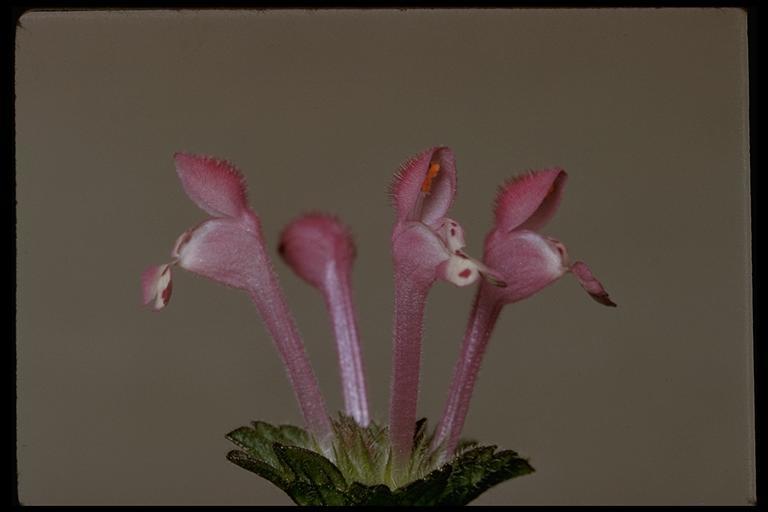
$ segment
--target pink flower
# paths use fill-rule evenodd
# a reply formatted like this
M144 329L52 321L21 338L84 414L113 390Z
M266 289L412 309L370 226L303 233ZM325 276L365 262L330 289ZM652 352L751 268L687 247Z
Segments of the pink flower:
M503 285L502 280L490 269L464 252L464 233L459 223L446 216L453 202L456 190L456 173L453 152L445 147L436 147L423 152L405 163L395 177L391 190L397 216L392 236L392 247L395 277L395 302L393 344L393 365L390 396L390 418L389 431L397 467L407 461L410 455L415 423L419 381L420 353L424 307L429 289L436 280L441 279L459 286L466 286L476 282L481 275L496 285Z
M228 286L244 290L249 294L273 339L285 366L308 427L322 442L330 435L331 429L324 402L295 323L286 303L264 245L259 218L247 204L245 184L242 174L230 163L207 157L176 153L175 158L176 169L186 194L212 218L185 232L178 238L171 253L171 263L151 267L142 274L143 301L155 310L164 308L170 299L172 283L171 268L175 265Z
M571 262L564 244L539 232L558 209L567 175L561 168L530 173L505 183L496 199L494 227L486 237L482 263L466 254L463 228L447 215L456 194L456 171L453 153L446 147L434 147L408 160L396 175L390 190L397 216L391 237L395 284L392 369L389 411L389 438L393 455L392 480L399 481L410 460L416 421L423 315L428 292L438 279L463 287L479 284L443 415L434 435L433 448L442 450L443 461L452 455L459 439L482 358L502 306L528 298L569 272L598 303L615 307L604 288L582 261ZM169 304L172 288L172 268L177 266L248 293L272 337L285 366L307 426L328 454L332 428L318 384L263 242L259 217L248 205L243 176L232 164L206 157L178 153L175 158L177 172L187 195L212 217L180 235L171 252L171 262L148 268L142 275L143 302L157 312ZM333 216L308 213L289 224L280 237L279 252L292 271L321 292L330 315L335 335L346 413L364 427L371 421L355 310L352 301L351 276L356 250L349 229Z
M615 306L602 286L594 277L584 262L570 262L565 246L557 240L539 234L538 230L550 220L558 208L567 176L563 169L551 169L526 174L510 181L502 187L496 201L495 226L486 239L484 261L498 269L513 285L503 290L493 290L500 300L506 303L512 303L530 296L569 272L573 273L583 288L599 303L609 306Z
M501 188L496 200L495 225L486 238L485 245L484 262L498 271L508 286L501 288L488 286L483 283L478 290L466 333L460 357L456 364L447 403L434 440L434 445L444 444L444 457L449 457L455 449L469 407L469 403L481 360L502 307L532 296L570 271L592 298L603 305L616 306L584 262L570 262L565 246L560 242L537 232L554 216L559 205L567 175L562 169L551 169L530 173L511 180Z
M346 413L363 426L367 426L370 421L363 363L351 290L351 270L357 252L349 229L333 216L322 214L310 214L298 218L286 227L281 236L279 251L284 260L296 274L322 293L332 322L337 344L337 351Z
M447 217L448 211L452 205L456 191L456 173L453 153L448 147L436 147L423 152L404 163L396 174L390 192L396 209L397 219L392 235L393 253L397 270L407 270L409 278L431 283L438 279L447 281L458 286L472 285L480 276L502 286L497 274L477 260L470 257L462 250L465 246L464 231L457 221Z

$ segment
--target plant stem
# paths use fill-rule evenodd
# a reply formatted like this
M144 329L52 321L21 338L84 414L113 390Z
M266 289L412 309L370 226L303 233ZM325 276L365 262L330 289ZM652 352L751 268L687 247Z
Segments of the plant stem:
M442 461L450 459L456 448L469 408L470 401L482 359L502 306L500 302L484 291L489 285L483 281L477 292L465 334L460 355L455 365L447 401L440 421L437 427L432 443L433 450L443 444Z
M361 353L355 311L352 301L349 273L339 269L336 264L330 264L327 268L322 290L326 305L332 320L337 346L337 352L340 370L346 414L352 416L359 425L366 427L370 421L364 368Z

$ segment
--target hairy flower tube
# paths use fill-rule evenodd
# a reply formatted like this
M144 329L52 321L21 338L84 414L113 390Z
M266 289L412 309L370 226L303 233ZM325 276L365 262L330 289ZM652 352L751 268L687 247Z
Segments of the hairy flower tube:
M331 420L293 317L289 310L264 242L259 218L247 203L244 177L231 163L204 156L176 153L175 166L186 195L212 217L178 236L171 252L171 262L148 268L142 275L143 302L156 312L168 305L172 290L172 269L176 266L248 293L273 340L299 404L307 430L288 425L277 427L258 421L229 433L226 437L241 449L228 454L229 460L275 483L298 504L364 505L369 504L465 504L496 483L534 471L526 461L510 450L494 453L495 447L480 447L460 439L482 358L502 307L531 296L569 272L598 303L615 307L602 285L582 261L571 262L563 244L538 232L557 211L567 175L561 168L532 172L503 184L496 198L494 226L486 237L482 262L466 253L463 227L447 215L456 195L456 167L453 153L448 147L433 147L406 161L395 175L389 192L396 212L391 242L395 289L392 340L392 362L388 426L376 424L369 402L351 281L356 248L349 228L334 216L320 212L301 215L283 229L277 249L282 259L294 273L322 294L334 333L345 409L339 420ZM425 420L416 421L424 309L430 288L440 279L462 288L476 285L475 298L442 416L433 434L427 434Z

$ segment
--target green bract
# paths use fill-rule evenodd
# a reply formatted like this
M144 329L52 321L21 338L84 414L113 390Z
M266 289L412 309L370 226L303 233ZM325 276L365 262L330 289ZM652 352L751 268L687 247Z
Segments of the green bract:
M334 460L325 457L313 438L301 428L291 425L275 426L259 421L232 431L226 437L241 449L229 451L227 458L232 462L268 480L288 494L296 504L305 505L465 505L496 484L534 471L527 461L510 450L497 451L495 446L478 446L472 441L463 441L453 459L438 467L437 458L438 450L429 450L432 435L427 435L426 420L417 421L413 453L408 469L402 476L395 477L392 470L391 451L386 429L373 423L367 427L360 427L349 417L341 416L333 424L335 437L329 454Z

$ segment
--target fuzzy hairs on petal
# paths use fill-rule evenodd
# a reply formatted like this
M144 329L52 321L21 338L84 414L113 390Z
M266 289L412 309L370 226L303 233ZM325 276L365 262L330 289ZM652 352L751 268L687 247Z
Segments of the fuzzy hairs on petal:
M496 198L494 210L496 229L507 232L517 229L526 229L536 231L547 223L556 212L560 202L564 186L567 179L567 173L559 168L554 168L527 173L511 179L501 186Z
M394 177L390 189L390 195L396 208L398 221L411 220L417 220L431 225L446 215L452 204L456 191L456 177L455 160L452 150L446 147L433 147L411 158L404 163Z
M206 156L195 155L184 153L175 153L174 159L177 172L186 193L199 207L214 217L238 217L248 208L245 181L241 172L229 162Z

